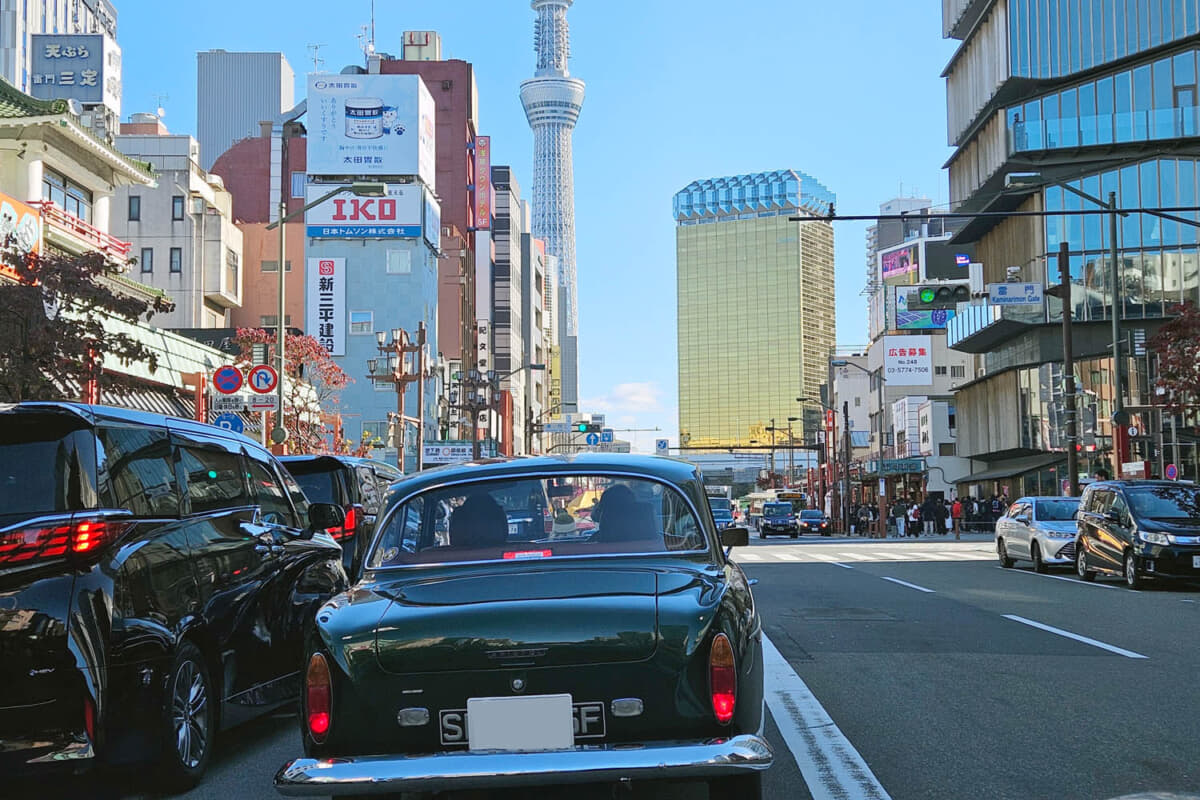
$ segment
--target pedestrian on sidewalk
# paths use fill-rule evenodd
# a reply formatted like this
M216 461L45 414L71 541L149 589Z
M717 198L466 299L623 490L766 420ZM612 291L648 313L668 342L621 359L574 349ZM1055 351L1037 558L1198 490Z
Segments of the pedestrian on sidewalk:
M907 513L906 529L910 538L919 538L920 532L921 513L919 507L913 498L910 503Z
M936 532L936 526L938 521L937 510L937 501L932 497L927 497L920 509L921 512L920 517L924 526L924 533L928 536L932 536Z
M951 510L951 505L950 501L944 499L939 509L939 533L943 535L947 535L952 531Z
M961 524L963 513L963 504L957 497L951 508L952 526L956 541L961 540Z
M895 526L897 533L897 538L904 538L906 534L906 518L908 511L907 506L901 498L897 498L892 505L892 516L895 521Z

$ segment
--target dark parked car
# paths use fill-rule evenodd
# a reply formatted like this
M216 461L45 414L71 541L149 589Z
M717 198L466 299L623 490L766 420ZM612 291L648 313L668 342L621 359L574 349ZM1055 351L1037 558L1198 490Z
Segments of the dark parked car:
M1080 578L1093 581L1097 573L1120 576L1130 588L1139 588L1146 578L1166 578L1200 580L1200 488L1192 484L1169 481L1102 481L1089 484L1081 496L1077 525L1076 568Z
M720 497L708 497L708 504L718 530L727 527L734 525L733 509L732 503L729 499Z
M254 442L214 426L122 409L64 403L30 403L0 407L0 774L152 759L170 785L194 783L207 767L217 731L277 707L297 697L304 634L318 607L347 584L338 544L318 529L342 523L341 509L310 503L270 453Z
M821 510L813 509L801 510L798 522L799 533L814 533L826 536L830 536L831 532L829 519Z
M796 539L799 535L800 528L795 515L793 505L789 502L769 502L764 504L761 518L759 522L759 532L760 538L766 538L772 534L786 534Z
M748 579L722 548L748 541L745 528L716 529L704 507L705 491L696 468L672 459L591 453L572 457L545 457L432 470L394 484L356 586L322 606L306 646L307 666L301 713L304 756L282 766L274 784L283 795L350 795L651 779L707 779L713 799L758 800L762 773L774 756L761 734L764 718L762 631ZM509 502L559 504L583 490L602 492L591 516L597 525L592 535L563 537L509 525ZM452 507L446 544L438 534L438 508Z
M281 457L280 461L300 485L309 501L336 504L345 509L345 524L329 531L333 538L342 544L344 564L348 572L352 571L355 555L361 552L360 547L373 528L383 499L386 495L389 485L404 476L398 469L385 463L357 457L340 455L290 455Z

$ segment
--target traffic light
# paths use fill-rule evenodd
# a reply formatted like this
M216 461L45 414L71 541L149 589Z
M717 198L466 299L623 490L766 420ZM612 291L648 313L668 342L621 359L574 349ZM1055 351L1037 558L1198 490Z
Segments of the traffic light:
M579 433L598 433L602 431L602 426L595 423L579 422L573 424L573 431Z
M908 293L908 310L944 310L954 308L958 303L970 301L970 290L968 284L947 284L925 285L911 288Z

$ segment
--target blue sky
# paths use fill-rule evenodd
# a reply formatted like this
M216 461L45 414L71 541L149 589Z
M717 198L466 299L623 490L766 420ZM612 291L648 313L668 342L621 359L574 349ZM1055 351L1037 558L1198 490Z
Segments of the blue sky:
M655 437L677 439L673 194L694 179L791 167L810 173L837 194L840 213L869 213L901 191L947 202L945 92L940 74L957 44L941 38L940 4L932 0L747 0L577 0L571 11L572 73L587 82L587 96L574 140L581 341L581 393L586 410L605 411L613 428L662 428L661 433L617 434L648 451ZM117 0L124 73L123 114L154 110L162 93L170 131L195 133L195 52L209 49L283 51L298 75L298 98L313 63L307 45L318 44L328 72L362 61L357 36L369 19L370 1L207 0L200 15L193 6L146 0ZM525 198L530 190L532 141L518 98L519 81L533 74L532 13L526 0L378 0L375 25L377 50L398 54L403 30L439 30L445 57L472 61L479 84L480 132L493 136L493 163L512 165ZM865 276L864 224L836 224L838 343L857 344L867 341L865 301L860 295Z

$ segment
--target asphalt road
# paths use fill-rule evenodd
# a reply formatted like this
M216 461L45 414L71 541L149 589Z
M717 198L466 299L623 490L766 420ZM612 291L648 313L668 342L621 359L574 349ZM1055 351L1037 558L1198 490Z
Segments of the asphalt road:
M1200 586L1171 586L1131 592L1114 580L1085 585L1065 572L1040 577L1028 569L1002 570L993 557L989 536L970 536L960 543L940 538L911 540L757 539L737 554L752 579L770 645L780 655L767 686L772 713L766 732L778 756L765 781L766 797L822 800L872 798L926 800L1067 798L1090 800L1149 790L1200 792L1200 692L1195 687L1200 665ZM276 768L299 750L294 714L282 713L226 733L203 784L181 797L197 800L275 797L270 781ZM17 797L160 798L138 775L125 774L80 782L16 787ZM633 796L704 800L704 786L656 787ZM576 787L536 797L610 798L607 787ZM490 797L523 798L532 795L517 790ZM485 795L457 795L454 800L475 800Z

